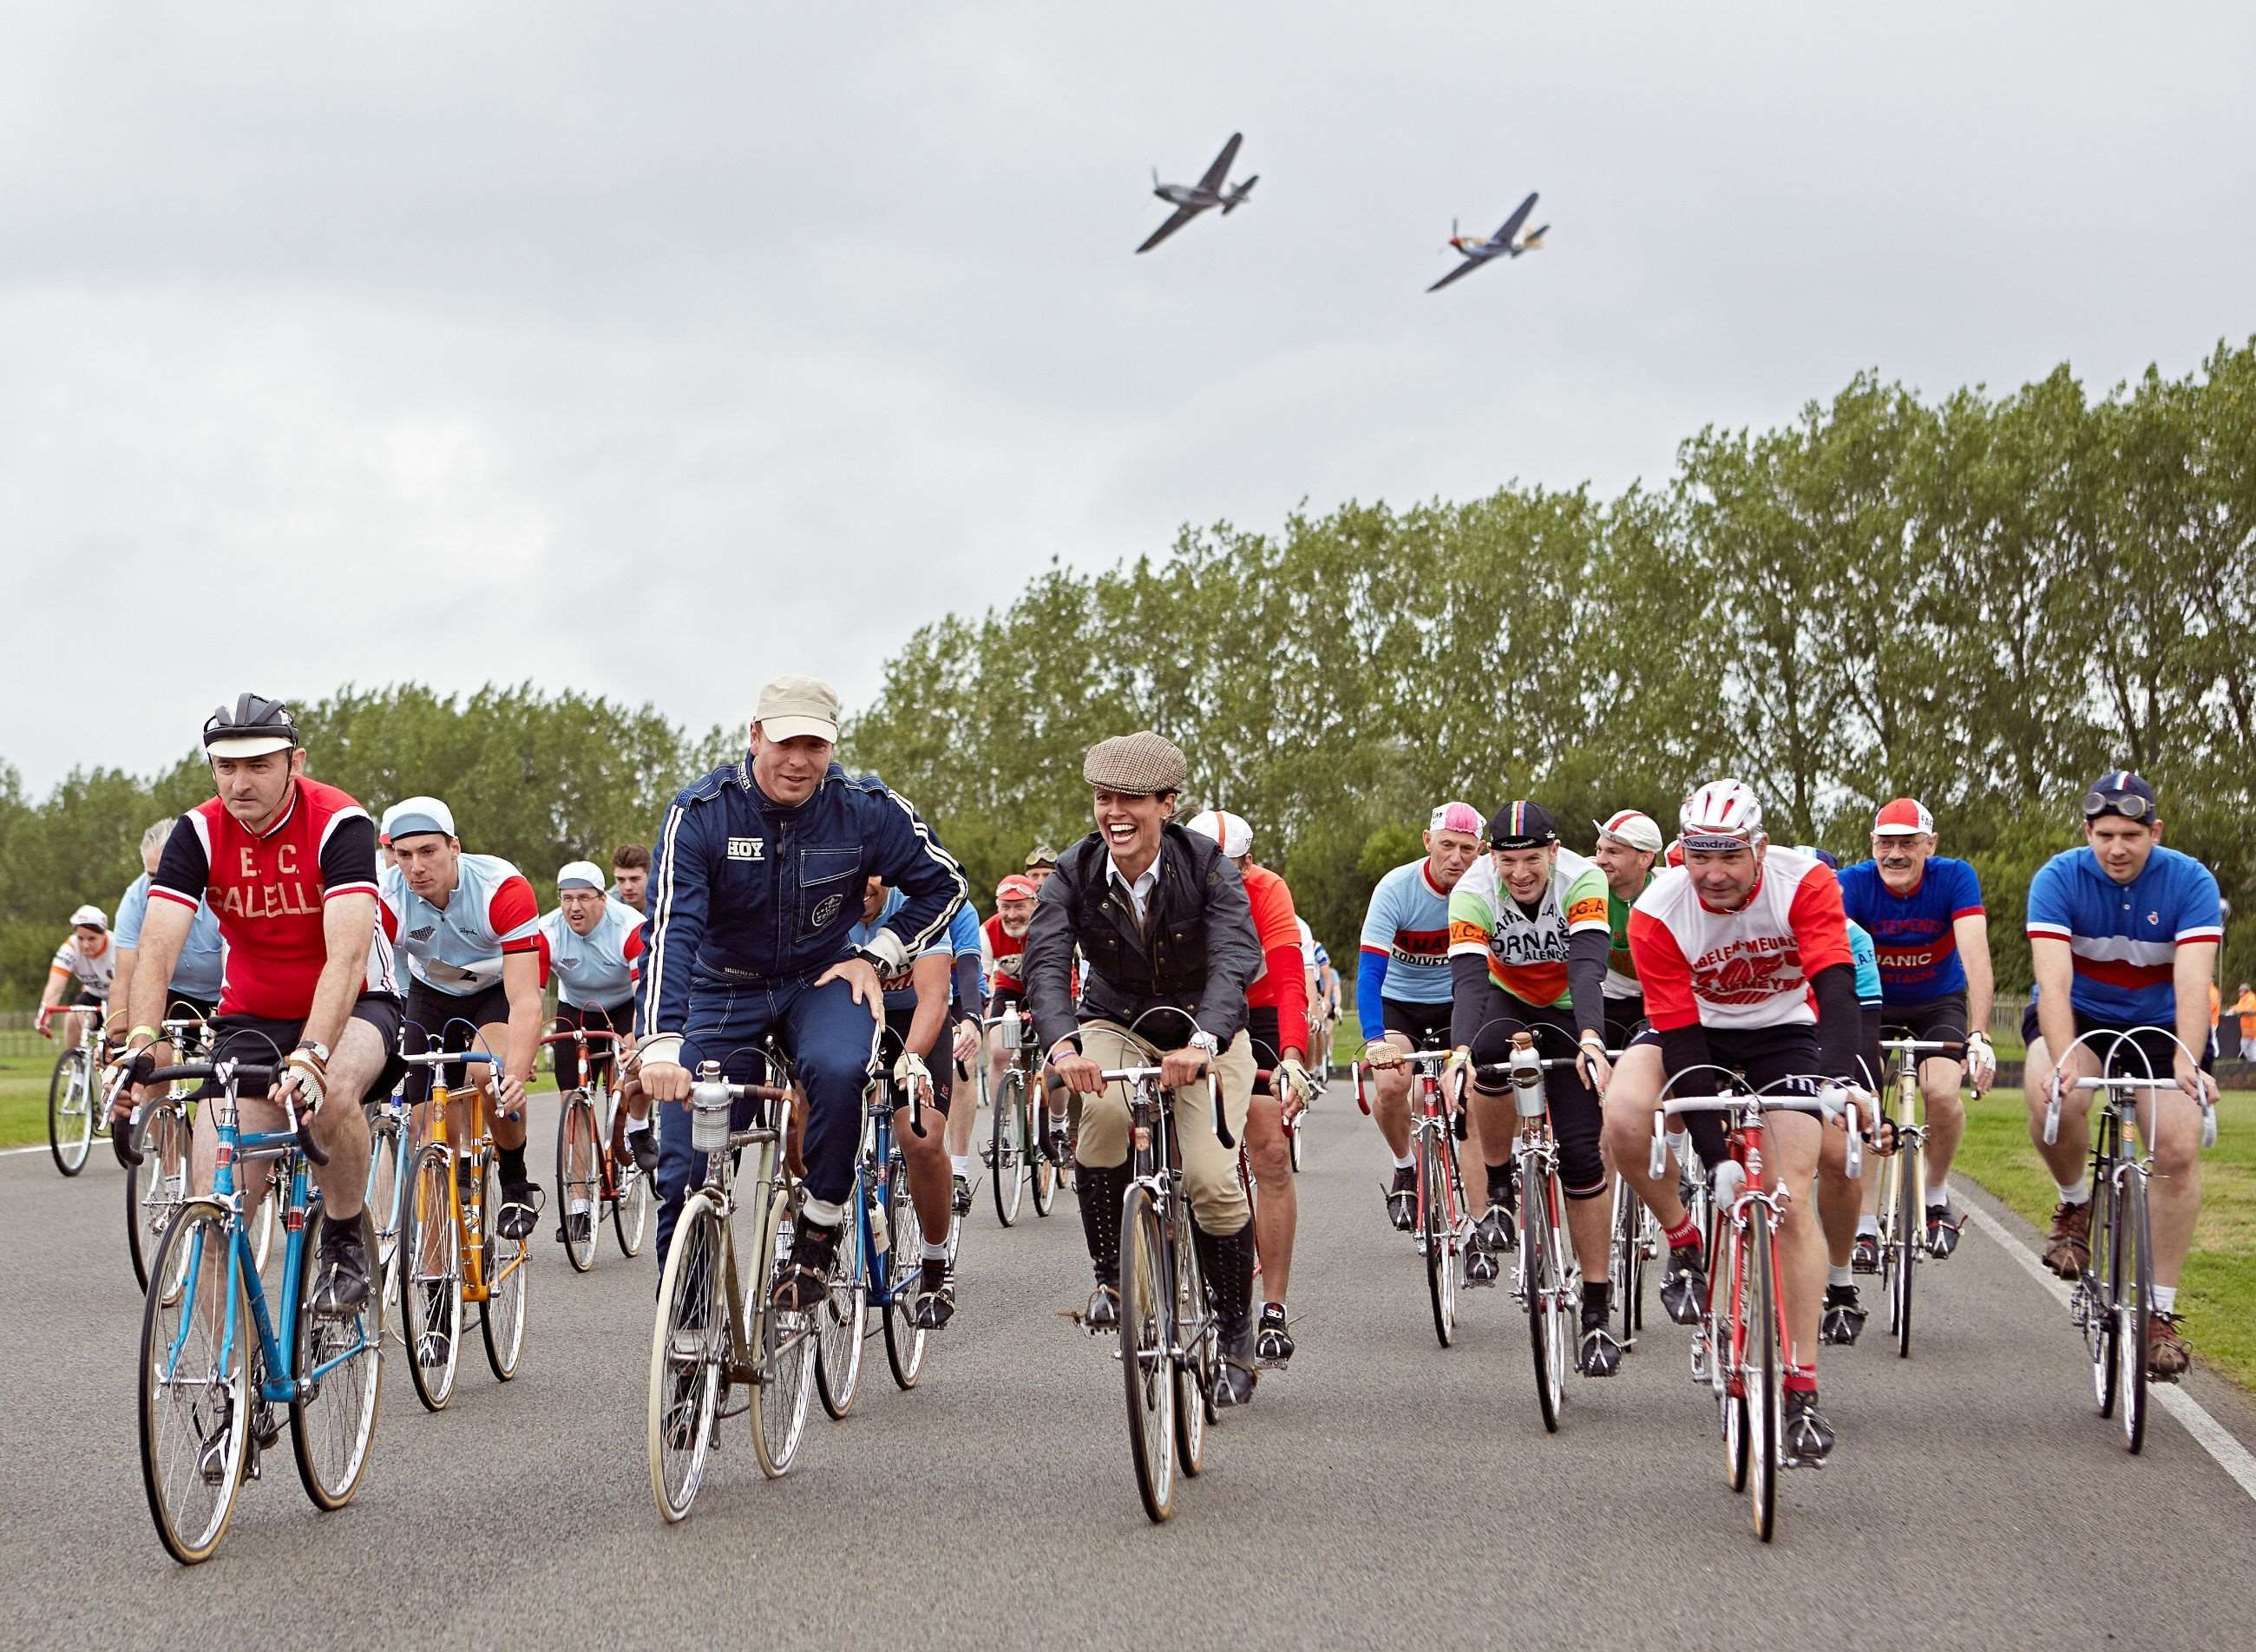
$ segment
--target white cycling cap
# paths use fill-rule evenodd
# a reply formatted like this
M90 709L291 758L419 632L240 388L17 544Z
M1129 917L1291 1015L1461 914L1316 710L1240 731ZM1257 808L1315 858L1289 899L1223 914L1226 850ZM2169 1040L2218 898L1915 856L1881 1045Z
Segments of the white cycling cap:
M83 926L107 930L109 926L107 915L102 909L89 903L77 907L71 915L70 923L74 928Z
M451 811L442 801L428 796L416 796L398 801L384 812L379 830L385 843L395 843L405 837L438 832L452 838L458 835Z
M585 860L577 860L561 866L557 875L556 882L559 894L576 888L602 893L607 888L607 880L595 863Z
M1206 836L1218 843L1226 857L1235 859L1251 853L1251 830L1249 822L1237 814L1218 810L1207 810L1195 816L1186 823L1186 830Z

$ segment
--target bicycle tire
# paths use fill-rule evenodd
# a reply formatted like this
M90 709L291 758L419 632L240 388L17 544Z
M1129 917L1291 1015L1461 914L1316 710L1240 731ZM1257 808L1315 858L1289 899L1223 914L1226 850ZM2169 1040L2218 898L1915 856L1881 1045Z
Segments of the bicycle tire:
M746 1311L748 1345L758 1373L749 1410L755 1454L765 1476L778 1478L788 1472L802 1438L811 1390L815 1387L812 1370L817 1338L806 1315L779 1311L772 1302L780 1239L793 1225L792 1189L778 1185L758 1230L755 1257L750 1277L754 1283Z
M916 1269L920 1268L923 1241L922 1229L915 1211L905 1165L896 1154L889 1170L885 1218L886 1224L886 1278L883 1317L883 1331L889 1366L897 1386L905 1391L914 1387L920 1374L927 1333L913 1324Z
M677 1523L691 1511L709 1462L714 1437L714 1417L725 1381L729 1314L723 1275L728 1252L723 1225L710 1196L701 1190L690 1195L678 1223L661 1280L656 1308L646 1401L646 1444L653 1499L664 1523Z
M58 1168L65 1177L74 1177L83 1169L90 1151L93 1131L93 1105L85 1077L86 1054L82 1047L74 1044L58 1054L48 1087L47 1117L51 1154Z
M1207 1425L1212 1419L1216 1360L1212 1318L1197 1251L1186 1225L1169 1248L1174 1259L1170 1337L1176 1355L1170 1360L1174 1435L1178 1465L1185 1478L1195 1478L1202 1472Z
M1173 1513L1174 1458L1174 1384L1167 1341L1167 1270L1162 1227L1149 1188L1132 1183L1124 1198L1119 1317L1120 1351L1132 1460L1139 1493L1149 1520L1164 1524Z
M2148 1352L2154 1287L2146 1173L2134 1164L2125 1177L2117 1214L2117 1227L2126 1261L2118 1272L2119 1296L2125 1283L2130 1288L2129 1298L2123 1310L2117 1345L2122 1404L2122 1428L2126 1451L2134 1455L2141 1451L2147 1415Z
M1006 1075L1002 1093L994 1099L991 1128L991 1178L993 1203L1000 1225L1006 1229L1014 1225L1023 1202L1026 1137L1023 1085L1013 1083L1014 1075Z
M307 1288L307 1275L301 1273L292 1358L299 1390L289 1406L289 1427L301 1485L314 1505L327 1513L349 1502L364 1474L379 1408L383 1336L383 1295L375 1281L362 1310L347 1320L315 1314Z
M1534 1175L1526 1158L1522 1158L1517 1216L1519 1229L1530 1342L1540 1412L1547 1434L1558 1431L1563 1401L1563 1387L1559 1379L1561 1356L1559 1309L1565 1288L1550 1207L1555 1190L1548 1175Z
M1621 1330L1621 1344L1625 1352L1634 1351L1643 1282L1644 1205L1624 1175L1616 1173L1612 1189L1612 1245L1609 1284L1612 1295L1611 1311L1618 1316Z
M2087 1263L2079 1288L2083 1296L2087 1353L2092 1363L2095 1396L2102 1418L2113 1418L2119 1395L2120 1319L2114 1308L2119 1290L2113 1239L2117 1226L2115 1198L2113 1119L2104 1109L2098 1124L2100 1151L2095 1159L2090 1224L2087 1232Z
M145 1291L149 1284L149 1265L161 1246L162 1237L187 1198L189 1140L179 1101L163 1097L130 1126L138 1157L126 1166L127 1230L130 1256L137 1286ZM177 1279L166 1282L167 1294L178 1288Z
M1747 1372L1747 1401L1750 1504L1755 1534L1764 1543L1772 1541L1775 1528L1778 1485L1782 1455L1780 1340L1779 1315L1782 1310L1772 1235L1766 1219L1758 1207L1750 1224L1749 1257L1754 1321L1752 1340L1758 1359Z
M1734 1493L1746 1490L1751 1455L1749 1401L1745 1374L1745 1330L1752 1322L1748 1247L1745 1232L1734 1223L1718 1219L1717 1231L1728 1233L1727 1259L1721 1278L1726 1281L1723 1310L1709 1313L1712 1341L1710 1359L1722 1409L1727 1484ZM1717 1276L1710 1275L1711 1303Z
M402 1204L398 1250L402 1260L398 1269L402 1338L411 1383L421 1405L433 1413L446 1408L459 1369L463 1311L460 1230L455 1215L450 1151L442 1143L431 1142L419 1150Z
M1031 1168L1032 1198L1037 1217L1047 1218L1054 1208L1062 1170L1050 1157L1050 1133L1047 1097L1029 1094L1026 1102L1028 1130L1037 1132L1032 1149ZM1019 1080L1022 1093L1026 1093L1025 1077L1020 1073ZM1061 1130L1058 1138L1062 1142L1064 1133Z
M208 1559L225 1534L244 1475L250 1427L250 1374L240 1315L215 1338L209 1333L222 1319L230 1275L240 1272L225 1210L212 1200L187 1202L161 1243L152 1267L159 1279L178 1272L183 1284L169 1301L158 1290L146 1294L139 1350L138 1429L143 1486L161 1543L184 1566ZM225 1431L215 1437L197 1400L183 1396L190 1390L206 1396L222 1392L224 1414L211 1420ZM202 1469L208 1459L220 1472L216 1485L207 1481ZM165 1380L166 1371L193 1372L177 1386ZM200 1356L189 1351L198 1342L220 1345ZM231 1366L220 1369L221 1349L231 1355ZM246 1300L240 1286L233 1295L236 1305ZM220 1444L215 1458L209 1454L215 1437Z
M501 1201L497 1197L495 1161L489 1158L484 1166L482 1199L482 1276L486 1293L478 1320L490 1367L498 1380L512 1380L520 1367L529 1316L530 1234L514 1240L505 1239L495 1231Z
M389 1108L372 1105L366 1109L370 1116L370 1172L363 1197L376 1233L374 1292L388 1303L395 1292L398 1267L400 1211L404 1203L403 1126Z
M1896 1243L1891 1247L1895 1270L1891 1303L1893 1327L1899 1359L1910 1357L1915 1281L1925 1249L1924 1213L1919 1149L1900 1147L1895 1156L1908 1161L1899 1168L1897 1177Z
M1425 1260L1435 1331L1440 1346L1447 1348L1453 1345L1456 1323L1455 1232L1447 1211L1446 1170L1442 1167L1430 1131L1419 1134L1416 1153L1418 1167L1417 1227Z
M622 1256L630 1259L638 1256L650 1229L654 1197L654 1178L632 1160L631 1153L623 1153L613 1164L615 1194L610 1209L615 1236Z
M602 1168L597 1141L598 1123L593 1104L583 1086L567 1095L559 1112L556 1149L556 1174L564 1247L574 1272L584 1274L593 1268L596 1254L596 1225L601 1215ZM578 1123L587 1172L577 1175L572 1160L574 1126ZM575 1240L573 1236L572 1219L575 1197L589 1222L585 1239Z
M871 1213L864 1182L857 1176L849 1212L832 1263L829 1295L817 1312L815 1374L818 1396L827 1415L835 1420L846 1417L857 1391L865 1345L868 1311L868 1272L864 1254L864 1232Z

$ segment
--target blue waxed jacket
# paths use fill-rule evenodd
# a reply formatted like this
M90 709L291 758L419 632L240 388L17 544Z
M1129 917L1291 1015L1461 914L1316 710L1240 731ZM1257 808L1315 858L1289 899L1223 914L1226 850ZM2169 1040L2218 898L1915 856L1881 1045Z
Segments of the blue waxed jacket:
M710 773L681 791L669 806L658 833L648 888L648 951L636 997L637 1039L678 1037L687 1027L693 995L825 969L849 956L850 931L861 917L864 879L875 875L901 891L906 901L886 921L913 957L945 932L950 915L968 893L962 871L909 803L879 782L852 780L835 763L807 801L795 807L778 806L758 791L747 759ZM646 1051L646 1059L672 1059L673 1045L663 1044Z

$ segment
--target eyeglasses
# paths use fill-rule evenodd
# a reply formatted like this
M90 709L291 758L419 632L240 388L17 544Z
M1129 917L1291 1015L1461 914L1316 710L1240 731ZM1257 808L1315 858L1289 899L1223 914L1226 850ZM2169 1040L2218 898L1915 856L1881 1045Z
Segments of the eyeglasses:
M2152 800L2135 793L2108 793L2095 789L2088 793L2083 801L2083 813L2087 822L2111 812L2133 822L2146 822L2154 816L2156 806Z

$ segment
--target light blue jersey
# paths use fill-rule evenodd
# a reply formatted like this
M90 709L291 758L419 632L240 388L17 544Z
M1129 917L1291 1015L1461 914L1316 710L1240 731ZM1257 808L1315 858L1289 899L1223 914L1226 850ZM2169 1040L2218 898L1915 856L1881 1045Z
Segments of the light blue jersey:
M597 1008L617 1012L632 1002L637 964L644 950L642 914L617 900L607 900L601 916L585 936L574 931L560 907L540 919L539 931L546 950L548 964L557 982L560 1006L577 1009Z
M1846 926L1854 964L1857 994L1862 1007L1879 1008L1882 1004L1883 987L1875 942L1871 935L1856 921L1849 920Z
M898 972L880 975L888 1012L913 1010L917 1001L913 982L913 959L911 966ZM891 917L906 904L906 899L899 889L889 889L876 923L856 923L850 933L850 943L857 947L868 944ZM951 932L937 935L919 957L954 959L957 950ZM976 954L976 920L973 922L973 947Z
M406 960L412 977L434 991L454 997L469 997L500 984L504 954L539 950L539 915L531 885L511 864L497 857L463 853L458 858L458 886L441 909L414 893L398 867L383 868L379 877L379 910L386 934Z
M167 990L173 994L211 1005L220 998L223 978L224 947L216 917L207 900L200 899L188 934L177 961ZM150 877L145 873L136 879L122 896L112 928L112 937L119 947L137 950L149 898Z

